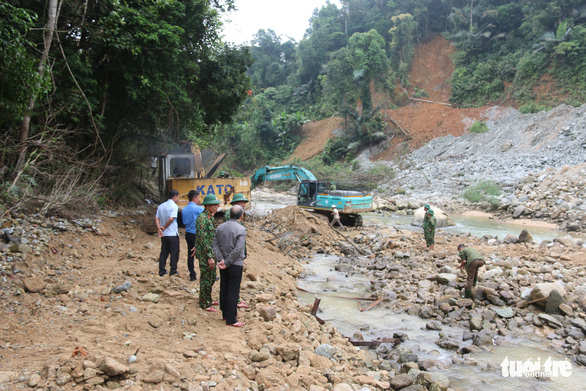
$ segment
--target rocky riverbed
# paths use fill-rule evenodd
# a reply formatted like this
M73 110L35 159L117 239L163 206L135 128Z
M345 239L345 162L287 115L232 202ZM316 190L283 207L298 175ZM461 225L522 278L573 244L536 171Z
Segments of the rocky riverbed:
M585 199L586 179L586 104L576 108L563 104L549 111L532 114L522 114L511 108L492 108L487 114L489 118L486 122L489 132L482 134L469 133L460 137L448 136L434 139L426 145L396 161L386 162L371 162L366 151L358 160L364 169L376 164L383 164L394 168L396 177L379 186L376 193L399 202L415 201L436 203L450 211L466 209L497 209L503 218L533 218L558 223L564 230L585 232L586 228L586 204ZM468 187L487 181L494 182L503 192L496 204L483 203L472 204L462 198L462 191Z
M324 220L292 205L248 224L248 256L241 296L252 308L239 310L239 319L248 323L242 330L225 326L218 315L197 308L197 285L186 279L185 244L181 243L180 277L157 277L158 239L144 233L143 219L150 220L150 212L105 212L91 219L79 220L16 216L3 221L5 228L12 229L11 242L1 246L2 285L0 291L2 313L0 389L71 390L75 389L182 390L345 390L447 390L451 381L442 371L451 364L474 363L473 353L486 349L508 335L536 333L549 340L552 348L571 357L577 365L586 363L585 323L586 255L578 243L506 244L486 238L438 234L436 252L425 252L422 238L414 232L371 226L351 229L347 235L332 230ZM419 358L418 352L402 348L400 344L382 344L376 349L357 349L328 322L322 325L310 314L311 306L298 303L296 280L303 271L302 264L317 252L340 255L339 269L364 274L371 280L371 296L385 299L380 305L392 313L409 313L427 320L429 328L438 332L437 346L454 352L449 363ZM460 299L464 276L456 272L455 246L461 242L477 247L488 259L473 300ZM438 334L447 326L463 330L459 336ZM132 354L137 361L127 362Z

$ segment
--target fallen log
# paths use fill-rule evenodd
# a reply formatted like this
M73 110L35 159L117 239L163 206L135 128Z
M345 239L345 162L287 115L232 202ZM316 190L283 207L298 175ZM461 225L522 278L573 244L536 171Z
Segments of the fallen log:
M385 337L380 340L374 340L370 341L362 340L358 340L351 338L346 337L351 344L355 346L363 346L374 347L378 346L382 343L387 343L398 344L402 341L398 338L389 338Z
M383 299L382 298L378 298L373 302L369 304L369 305L364 308L362 308L360 302L358 304L360 312L368 311L369 310L373 308L377 305L383 301Z

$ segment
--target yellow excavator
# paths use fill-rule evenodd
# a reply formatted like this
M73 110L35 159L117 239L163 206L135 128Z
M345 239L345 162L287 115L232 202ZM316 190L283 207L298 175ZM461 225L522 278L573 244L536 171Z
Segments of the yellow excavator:
M159 173L159 195L161 200L166 200L170 190L178 190L180 198L178 204L180 210L189 203L187 195L190 190L198 190L203 196L214 193L221 202L219 211L225 211L229 209L232 196L237 193L243 193L247 199L251 199L250 179L242 177L233 178L224 174L219 177L211 178L225 157L226 153L219 155L207 173L204 171L200 148L196 145L176 153L168 153L158 157L157 162Z

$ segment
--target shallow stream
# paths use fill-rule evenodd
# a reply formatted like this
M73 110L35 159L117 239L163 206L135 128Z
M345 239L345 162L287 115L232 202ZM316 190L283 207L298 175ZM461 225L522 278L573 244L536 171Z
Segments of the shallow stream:
M438 331L425 330L428 321L405 313L396 314L385 308L384 302L367 311L359 312L358 301L346 297L369 297L370 282L366 277L357 275L349 276L335 270L338 257L319 254L304 265L305 277L299 280L299 286L310 292L299 292L300 302L313 305L315 298L321 299L319 317L327 321L331 321L343 336L352 337L355 332L360 332L366 341L384 337L392 337L395 332L404 332L409 338L400 345L409 348L421 359L432 358L449 364L455 353L438 347L435 342L438 338ZM512 390L535 391L548 390L581 391L586 389L586 369L547 348L549 340L534 333L521 338L501 337L489 352L470 355L474 365L457 364L440 371L450 378L452 390L468 390L491 391L496 389L505 391ZM518 236L522 229L527 229L537 243L568 234L553 229L507 223L485 217L457 215L450 215L456 226L440 228L439 232L467 233L479 237L490 235L503 239L507 235ZM504 376L502 364L506 358L513 363L508 367L515 369L517 364L531 365L545 373L546 362L559 367L570 366L570 371L559 371L550 375L548 380L526 377ZM295 197L286 195L270 193L256 194L251 204L251 210L254 214L262 216L275 209L295 204ZM422 229L410 225L413 216L393 216L387 217L377 213L368 213L363 215L364 220L378 225L416 231ZM442 325L441 332L461 343L463 331L460 327ZM583 240L585 235L572 235ZM362 301L363 307L370 303Z
M384 301L369 311L359 312L357 300L341 297L368 297L370 283L364 276L348 276L335 270L338 257L327 255L316 255L312 260L304 265L305 277L299 280L299 286L310 292L299 292L300 302L312 305L316 297L321 299L318 316L327 321L331 321L343 336L352 337L355 332L360 332L366 340L374 340L380 337L392 337L395 332L404 332L409 338L399 346L410 348L420 360L430 358L449 363L455 353L438 347L435 342L438 338L438 331L426 330L425 326L428 321L405 313L396 314L385 308ZM498 340L498 345L492 347L490 352L469 355L475 364L469 365L458 364L440 371L449 377L452 389L489 391L496 390L555 390L580 391L585 389L586 379L586 369L569 361L566 357L547 350L548 342L546 338L533 334L522 338L503 338ZM541 372L545 372L546 363L549 358L552 365L569 366L569 372L559 370L556 377L553 373L547 381L529 377L504 377L501 365L506 358L513 362L521 361L523 365L538 362ZM442 325L442 332L457 341L461 342L463 331L460 327ZM363 307L369 303L362 301Z

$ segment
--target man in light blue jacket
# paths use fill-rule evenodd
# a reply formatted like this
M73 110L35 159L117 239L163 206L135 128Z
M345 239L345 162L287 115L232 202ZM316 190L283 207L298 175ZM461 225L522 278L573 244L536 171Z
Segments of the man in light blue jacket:
M201 204L199 191L195 190L190 190L188 196L189 204L181 211L182 220L185 226L185 237L188 247L187 264L191 281L195 281L197 277L194 266L194 259L193 248L195 247L196 233L196 222L198 215L205 209L199 204Z

